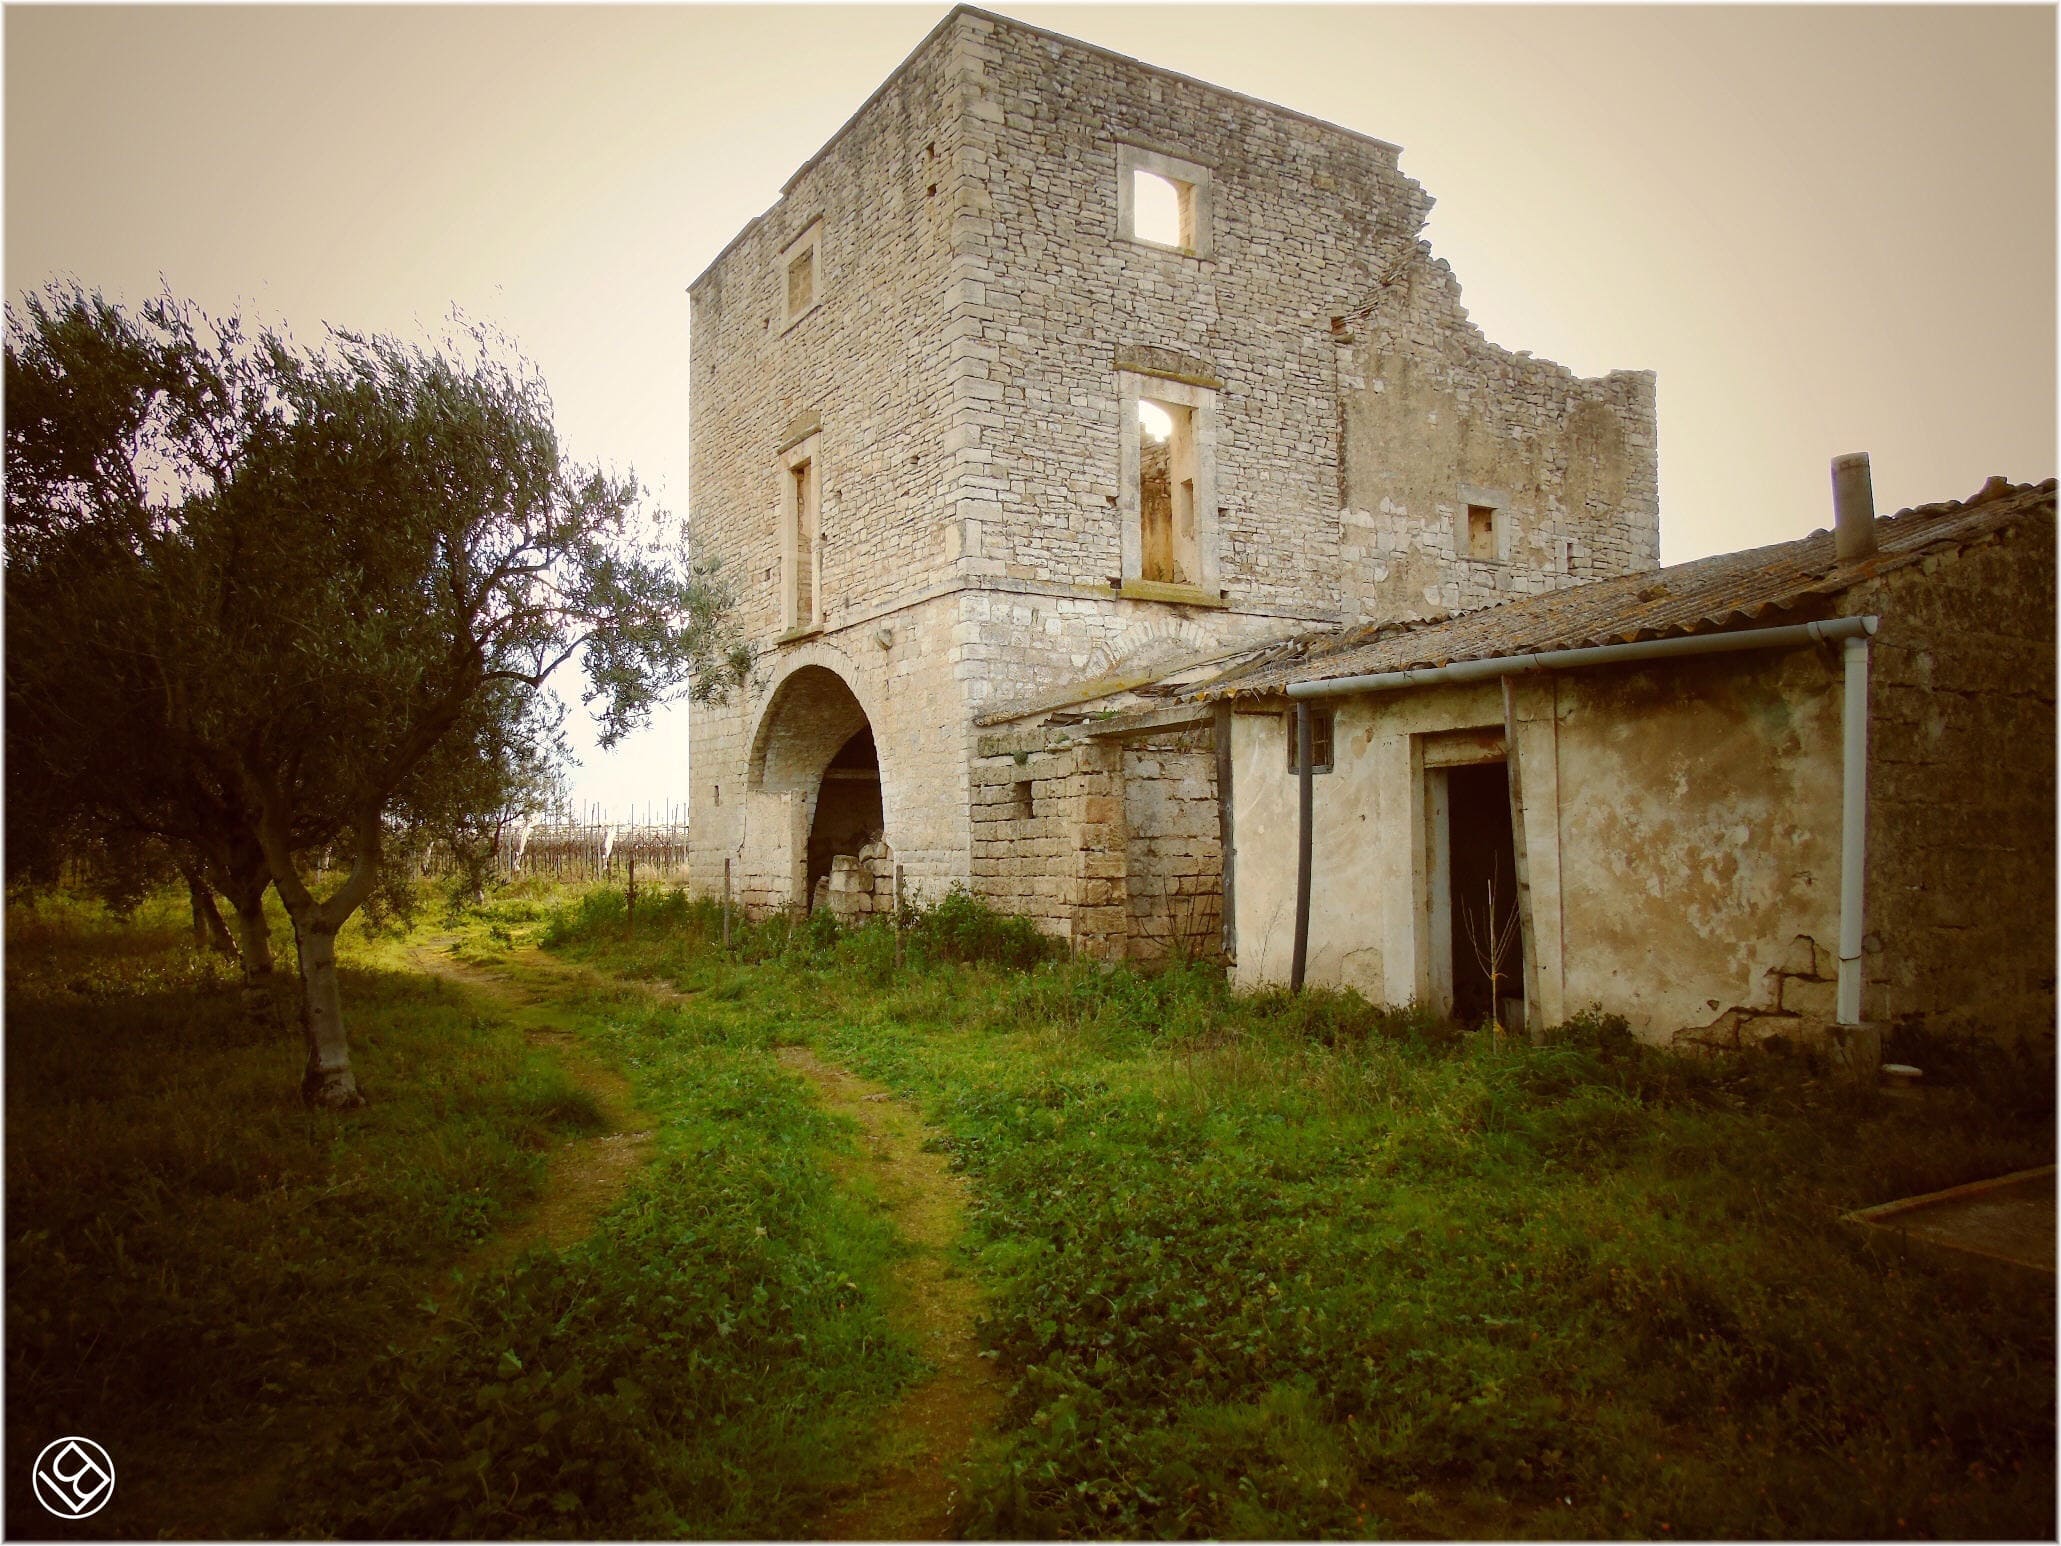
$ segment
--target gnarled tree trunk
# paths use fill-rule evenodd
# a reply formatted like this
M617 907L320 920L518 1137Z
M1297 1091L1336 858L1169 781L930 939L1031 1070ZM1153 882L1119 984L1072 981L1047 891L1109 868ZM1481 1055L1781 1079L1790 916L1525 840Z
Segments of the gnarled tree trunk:
M351 1067L342 1014L335 953L336 929L316 923L296 926L299 965L302 979L301 1023L308 1054L301 1094L306 1104L335 1109L364 1104Z
M356 851L349 877L327 898L317 899L295 867L283 801L271 788L260 785L258 833L273 883L293 923L301 982L301 1023L308 1054L301 1089L306 1104L338 1110L364 1104L351 1064L342 1013L335 952L336 934L370 893L381 861L382 833L378 805L361 810L354 835Z
M263 904L265 882L261 880L254 888L231 897L235 909L237 937L246 983L254 984L271 976L274 970L269 927Z

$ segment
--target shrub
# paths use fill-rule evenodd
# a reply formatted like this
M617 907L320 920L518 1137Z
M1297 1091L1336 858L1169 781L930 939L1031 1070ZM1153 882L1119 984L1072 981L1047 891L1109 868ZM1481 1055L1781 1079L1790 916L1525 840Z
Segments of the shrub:
M1029 919L1001 913L956 887L940 901L926 908L911 909L905 924L913 944L934 959L965 964L985 963L1022 970L1066 954L1066 944L1040 932Z

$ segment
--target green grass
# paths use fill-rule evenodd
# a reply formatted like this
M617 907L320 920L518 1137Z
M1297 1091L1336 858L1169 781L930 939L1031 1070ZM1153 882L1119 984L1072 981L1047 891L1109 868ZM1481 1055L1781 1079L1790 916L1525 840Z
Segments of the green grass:
M831 1184L827 1160L850 1141L750 1039L732 1040L721 1026L622 992L561 997L591 1045L624 1070L659 1125L660 1155L592 1239L560 1256L542 1252L473 1292L450 1336L383 1362L381 1425L361 1432L297 1516L300 1529L354 1536L794 1536L869 1451L884 1408L920 1370L883 1318L878 1290L894 1245L884 1222Z
M880 1310L895 1245L866 1200L831 1179L851 1140L772 1054L798 1041L915 1101L974 1187L968 1262L989 1296L982 1336L1011 1393L968 1478L977 1532L1009 1536L2050 1537L2054 1528L2053 1295L1873 1257L1831 1223L1845 1209L2052 1159L2052 1072L1963 1045L1905 1046L1942 1084L1921 1104L1874 1101L1782 1064L1684 1064L1638 1048L1593 1016L1538 1047L1512 1046L1340 993L1237 995L1200 965L1147 975L1059 957L1026 928L959 899L910 919L899 967L892 933L777 921L738 927L726 955L713 909L665 891L639 897L632 937L620 893L509 889L478 911L421 926L521 979L586 1052L621 1071L659 1130L655 1160L586 1243L459 1281L450 1268L534 1194L544 1147L593 1130L598 1108L488 1003L424 977L397 939L349 938L344 1002L370 1107L339 1118L297 1105L298 1035L254 1019L165 902L125 925L62 901L8 913L9 1445L17 1475L48 1436L83 1431L115 1452L121 1493L97 1523L118 1534L219 1533L254 1457L285 1456L282 1485L244 1529L339 1536L794 1536L865 1466L886 1407L921 1371ZM552 980L510 948L535 940L600 975ZM334 1452L305 1444L322 1421L338 1426Z
M1847 1208L2051 1160L2052 1103L1997 1098L2053 1081L1962 1049L1932 1048L1958 1079L1918 1108L1844 1092L1794 1066L1686 1064L1639 1048L1593 1016L1540 1047L1509 1046L1337 994L1235 996L1202 967L1148 975L1055 959L1026 970L946 961L965 930L915 928L899 974L887 933L772 923L738 931L732 958L711 947L712 911L680 900L640 902L637 938L622 936L619 900L597 893L553 919L546 936L570 957L695 993L699 1024L731 1045L798 1039L919 1101L976 1185L979 1270L993 1297L986 1337L1013 1386L1004 1425L982 1457L976 1492L986 1530L1008 1536L1121 1535L2048 1536L2054 1527L2052 1294L1875 1259L1832 1223Z
M493 1006L411 968L406 941L347 931L343 997L367 1108L343 1115L306 1111L296 1098L302 1047L273 1004L254 1014L221 968L191 948L180 910L164 899L127 922L57 896L8 913L8 1438L15 1475L51 1436L84 1432L115 1455L119 1495L94 1525L111 1535L566 1535L791 1533L849 1463L916 1364L888 1332L874 1296L890 1238L875 1216L830 1188L825 1160L847 1141L761 1056L707 1035L680 1037L638 992L583 995L561 1004L564 1025L629 1074L662 1129L658 1157L588 1243L466 1281L450 1269L536 1195L546 1146L597 1126L597 1105ZM460 954L487 957L529 904L516 896L464 922ZM9 1490L9 1531L34 1534L46 1526L25 1485Z
M344 985L359 1066L375 1103L348 1117L306 1110L296 1098L301 1041L277 1002L251 1008L222 966L192 949L181 909L163 899L127 921L59 896L7 912L8 1432L17 1477L40 1444L62 1433L86 1433L116 1455L123 1500L156 1498L150 1521L118 1505L95 1522L118 1534L220 1528L199 1497L251 1459L222 1445L254 1446L284 1412L346 1399L366 1359L410 1318L419 1277L490 1233L532 1196L541 1173L540 1150L579 1116L579 1098L554 1067L434 980L392 969L347 968ZM9 1530L42 1524L25 1485L9 1490Z

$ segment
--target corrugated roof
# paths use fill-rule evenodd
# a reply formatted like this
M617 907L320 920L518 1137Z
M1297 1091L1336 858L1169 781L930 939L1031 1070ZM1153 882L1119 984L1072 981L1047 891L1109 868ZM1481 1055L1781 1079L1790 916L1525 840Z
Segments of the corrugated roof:
M1562 589L1435 620L1369 625L1287 639L1191 691L1188 698L1212 699L1281 693L1290 682L1332 679L1518 654L1719 631L1829 615L1840 592L1943 550L1964 547L2023 519L2054 520L2056 479L2022 486L1994 477L1971 499L1908 509L1876 520L1877 554L1839 564L1829 530L1789 543L1713 556L1659 569Z

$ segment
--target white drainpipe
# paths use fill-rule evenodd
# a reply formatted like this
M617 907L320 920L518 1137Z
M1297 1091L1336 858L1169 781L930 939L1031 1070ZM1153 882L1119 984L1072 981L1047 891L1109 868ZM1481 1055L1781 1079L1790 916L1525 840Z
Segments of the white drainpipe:
M1860 1024L1862 942L1864 934L1869 637L1878 630L1879 617L1867 615L1776 627L1511 655L1424 668L1292 683L1285 690L1293 700L1340 696L1418 686L1458 683L1542 671L1843 641L1842 833L1837 1018L1842 1025Z
M1847 637L1844 644L1843 760L1840 925L1836 1009L1838 1023L1852 1027L1861 1023L1862 954L1864 933L1866 816L1868 743L1869 636L1876 620L1870 616L1868 631Z

